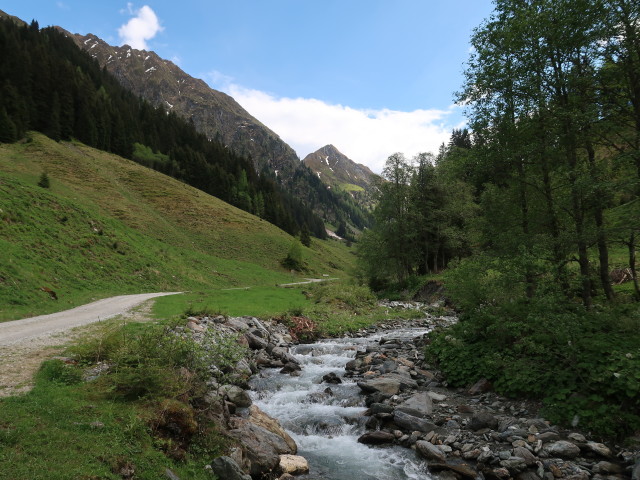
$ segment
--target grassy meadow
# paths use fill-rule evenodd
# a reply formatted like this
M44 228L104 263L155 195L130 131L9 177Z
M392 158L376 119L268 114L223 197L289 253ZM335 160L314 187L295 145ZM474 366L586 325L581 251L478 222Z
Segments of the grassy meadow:
M280 262L287 254L294 238L271 224L178 181L119 157L72 142L57 143L37 133L30 133L30 141L11 145L0 145L0 250L0 321L57 311L111 295L166 290L205 291L236 287L274 285L304 278L282 268ZM313 239L311 248L302 247L307 270L305 276L325 275L344 277L354 263L353 253L339 242ZM50 178L50 188L41 188L37 183L44 172ZM58 299L54 301L44 289L54 290Z

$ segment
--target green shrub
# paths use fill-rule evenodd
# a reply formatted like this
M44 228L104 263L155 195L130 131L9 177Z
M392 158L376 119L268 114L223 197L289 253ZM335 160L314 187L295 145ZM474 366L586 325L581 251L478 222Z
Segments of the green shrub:
M342 282L325 282L314 285L311 289L312 295L316 303L335 304L341 304L347 307L356 308L367 308L375 306L377 300L375 296L368 287L354 284L346 284Z
M187 334L178 334L174 328L184 320L177 319L168 325L131 324L107 331L86 343L73 347L72 351L81 364L91 364L98 361L104 361L110 364L110 374L100 380L106 391L119 398L130 400L145 397L173 397L186 394L196 394L205 388L204 383L213 375L220 381L230 381L237 362L246 356L246 349L239 344L234 336L225 335L213 329L205 331L202 342L196 342Z
M302 271L306 270L306 265L303 259L302 248L302 244L298 239L294 239L291 245L286 258L281 262L282 266L285 268L297 271Z
M39 372L39 377L47 381L67 385L72 385L80 383L82 380L82 372L74 365L67 364L61 360L57 359L44 361Z
M640 333L627 331L627 326L638 320L621 320L622 315L637 319L639 311L628 307L586 312L582 307L553 296L545 296L531 301L520 299L498 305L485 305L464 314L458 324L446 331L434 332L426 354L437 362L451 384L455 386L469 385L483 377L492 381L497 392L510 396L526 396L543 400L548 418L558 422L569 423L578 417L582 426L604 436L628 433L640 425Z

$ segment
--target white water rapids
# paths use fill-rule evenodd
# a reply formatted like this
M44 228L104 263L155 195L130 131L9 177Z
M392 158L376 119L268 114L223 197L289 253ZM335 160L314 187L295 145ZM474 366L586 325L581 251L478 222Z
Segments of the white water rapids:
M298 445L298 453L309 461L310 473L296 478L305 479L350 480L400 480L404 479L423 480L430 479L425 462L417 457L413 450L396 446L374 447L357 443L358 437L364 433L365 413L364 397L353 379L343 378L346 363L354 358L358 349L362 350L382 337L409 339L428 332L425 328L394 330L366 338L350 338L326 340L314 344L291 347L291 353L301 362L302 372L298 377L279 373L279 369L265 369L251 380L253 402L265 412L278 419ZM332 371L342 379L342 384L332 385L322 382L322 377Z

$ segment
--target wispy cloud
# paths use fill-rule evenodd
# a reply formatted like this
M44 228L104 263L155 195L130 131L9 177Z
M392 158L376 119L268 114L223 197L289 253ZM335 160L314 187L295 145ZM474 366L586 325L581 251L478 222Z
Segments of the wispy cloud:
M61 1L57 1L59 2L56 2L56 6L60 9L63 10L70 10L70 6Z
M380 172L388 156L398 151L411 156L421 152L437 152L439 145L449 140L455 106L447 110L421 109L407 112L384 109L377 110L357 109L347 106L331 104L313 98L280 98L264 92L239 86L229 77L219 72L212 72L205 77L213 87L224 91L233 97L251 114L275 132L295 150L301 158L327 144L332 144L354 161L368 165L373 171Z
M148 49L147 41L155 37L163 29L155 12L147 5L145 5L136 11L132 4L128 2L126 11L120 12L135 16L117 30L122 44L127 44L136 49L144 50Z

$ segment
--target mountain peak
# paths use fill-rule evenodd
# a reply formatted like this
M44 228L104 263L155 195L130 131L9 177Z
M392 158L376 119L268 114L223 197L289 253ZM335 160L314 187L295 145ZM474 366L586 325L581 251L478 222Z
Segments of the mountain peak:
M95 59L115 77L123 87L153 104L190 120L198 131L211 139L216 139L240 156L251 159L257 173L271 175L293 196L301 200L318 215L335 223L341 218L348 218L359 228L364 227L368 221L363 212L355 212L343 199L327 191L327 186L317 180L309 169L305 168L294 150L275 133L251 115L229 95L211 88L203 80L192 77L171 61L163 59L152 51L137 50L129 46L111 46L93 34L83 35L74 35L64 31L82 49ZM324 155L336 157L339 153Z
M338 150L335 146L329 144L306 156L303 161L322 181L332 187L352 192L371 189L377 175L364 165L356 163Z

